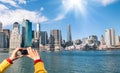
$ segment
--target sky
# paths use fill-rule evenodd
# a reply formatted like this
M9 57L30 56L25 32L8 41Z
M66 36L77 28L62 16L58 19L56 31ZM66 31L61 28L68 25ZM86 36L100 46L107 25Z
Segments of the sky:
M21 25L22 27L22 23L23 19L27 19L31 21L33 25L33 30L36 30L36 24L39 23L41 24L41 31L47 31L49 36L50 30L57 29L61 30L63 39L67 40L67 25L70 24L71 26L72 40L81 39L85 37L89 37L91 35L97 35L99 38L101 35L105 35L105 29L107 29L114 28L115 30L116 35L120 35L120 0L0 0L0 22L2 22L3 26L3 28L11 29L12 30L13 23L15 22L19 22Z

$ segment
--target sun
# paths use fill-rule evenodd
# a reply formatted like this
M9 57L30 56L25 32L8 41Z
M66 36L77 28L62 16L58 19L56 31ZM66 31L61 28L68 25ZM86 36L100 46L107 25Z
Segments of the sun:
M78 11L78 13L80 13L84 14L85 12L86 0L62 0L63 7L66 12L73 11Z

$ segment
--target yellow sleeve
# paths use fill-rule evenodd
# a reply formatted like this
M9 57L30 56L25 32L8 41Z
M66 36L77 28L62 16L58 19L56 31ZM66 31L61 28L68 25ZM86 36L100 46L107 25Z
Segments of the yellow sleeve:
M11 62L10 64L7 60L4 60L0 65L0 73L4 73L5 70L10 66L11 66Z
M34 65L35 71L34 73L47 73L46 68L45 70L44 63L42 62L38 62Z

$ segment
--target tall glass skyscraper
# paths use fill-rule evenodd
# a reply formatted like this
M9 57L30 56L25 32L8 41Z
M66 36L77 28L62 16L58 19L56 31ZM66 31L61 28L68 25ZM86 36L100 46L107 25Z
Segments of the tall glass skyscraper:
M67 42L72 42L71 30L71 28L70 23L67 27Z
M28 20L23 20L22 31L22 47L28 47L32 46L32 22L31 22Z
M2 22L0 22L0 32L2 32Z

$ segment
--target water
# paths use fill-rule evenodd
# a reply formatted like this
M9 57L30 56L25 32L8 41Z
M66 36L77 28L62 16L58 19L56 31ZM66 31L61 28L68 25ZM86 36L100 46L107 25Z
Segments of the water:
M40 53L43 60L45 64L46 70L47 68L48 73L120 73L120 50L117 50L113 51L71 51L55 52L57 53L53 52L42 52ZM32 60L26 57L24 57L14 62L14 64L5 72L8 73L33 73L34 70L33 65L33 64ZM0 53L0 61L4 60L7 56L8 58L8 54L4 53Z

